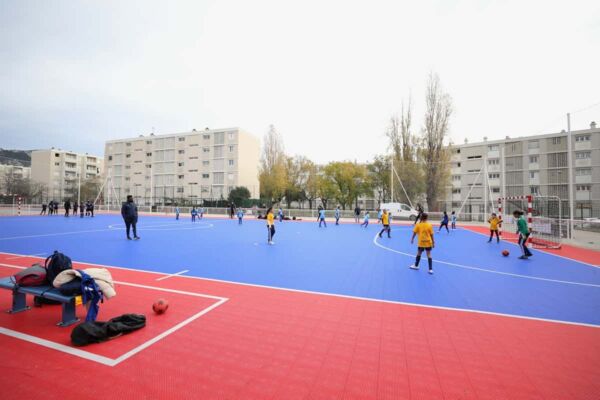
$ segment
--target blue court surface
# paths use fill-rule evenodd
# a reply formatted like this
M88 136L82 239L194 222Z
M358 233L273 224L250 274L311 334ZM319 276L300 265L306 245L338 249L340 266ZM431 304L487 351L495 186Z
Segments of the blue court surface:
M285 222L276 224L275 246L268 246L265 222L247 218L240 227L236 219L205 219L193 224L187 216L179 221L166 217L141 217L137 227L141 241L126 241L122 219L116 215L100 215L93 218L66 218L60 215L40 217L0 217L0 252L28 255L45 255L58 250L81 262L244 283L281 288L441 307L480 311L600 326L600 269L592 265L534 250L534 256L528 260L518 260L519 248L511 243L486 243L486 236L464 229L436 235L436 246L433 253L435 275L428 275L425 253L418 272L408 268L414 261L416 246L410 244L411 226L393 226L392 239L375 237L381 226L373 223L366 229L354 224L335 225L331 220L326 228L319 228L317 222ZM501 255L503 248L512 252L508 258Z

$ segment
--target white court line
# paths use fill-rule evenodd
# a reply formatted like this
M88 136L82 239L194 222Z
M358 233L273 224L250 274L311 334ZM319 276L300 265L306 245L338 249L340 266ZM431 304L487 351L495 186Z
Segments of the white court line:
M47 253L36 253L38 254L27 255L23 255L11 257L7 258L7 260L16 259L18 258L33 257L44 255Z
M182 275L182 278L222 283L275 290L290 292L332 297L382 303L404 305L432 309L437 309L478 314L490 315L521 319L555 323L567 325L582 326L594 328L600 328L600 325L551 319L526 316L514 314L501 313L479 310L440 306L390 300L379 299L364 297L331 293L281 287L241 282L212 278ZM147 270L91 263L81 262L84 264L93 266L139 272L157 275L162 275L164 273ZM12 265L0 263L1 266L23 269L26 267ZM3 252L3 254L16 254L14 253L9 253Z
M549 282L566 284L600 288L600 284L594 284L560 280L539 277L517 274L475 267L454 263L444 261L436 259L435 262L438 264L443 264L460 268L490 273L494 274L503 275L526 279L545 281ZM385 246L377 242L378 233L373 239L373 243L380 248L399 254L410 257L415 257L415 254L407 253L396 250Z
M214 299L218 301L153 338L136 347L115 359L110 358L55 342L9 329L0 327L0 333L8 336L62 352L112 367L117 365L185 326L228 301L228 298L193 292L136 284L127 282L115 281L115 283L122 285L186 295ZM24 267L5 264L0 265L10 267L23 269Z
M163 277L155 279L157 280L155 281L159 281L167 279L174 276L178 276L187 272L189 272L189 270L183 270L176 273L167 275Z

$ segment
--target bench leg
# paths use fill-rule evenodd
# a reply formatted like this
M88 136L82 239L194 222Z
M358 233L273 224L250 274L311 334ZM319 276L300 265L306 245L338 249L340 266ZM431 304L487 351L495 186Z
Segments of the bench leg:
M69 326L79 321L79 320L76 316L76 310L75 301L74 299L69 302L62 304L62 321L56 325L63 327Z
M25 311L30 309L30 308L26 303L26 296L24 293L20 293L16 291L13 291L12 304L12 308L7 312L11 313L15 313Z

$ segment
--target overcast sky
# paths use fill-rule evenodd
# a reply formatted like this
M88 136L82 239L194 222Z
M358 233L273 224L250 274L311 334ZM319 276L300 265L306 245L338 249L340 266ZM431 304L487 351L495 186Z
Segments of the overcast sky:
M0 147L28 149L54 146L80 152L103 153L105 140L151 133L172 133L196 129L240 126L261 138L272 123L282 135L288 153L303 154L318 162L346 159L364 161L388 150L384 133L390 116L400 110L401 102L412 93L417 130L421 127L426 79L431 70L439 74L443 87L452 96L455 110L451 120L451 138L458 142L545 133L566 129L566 112L573 112L572 128L585 129L591 120L600 121L600 1L344 1L137 1L0 1Z

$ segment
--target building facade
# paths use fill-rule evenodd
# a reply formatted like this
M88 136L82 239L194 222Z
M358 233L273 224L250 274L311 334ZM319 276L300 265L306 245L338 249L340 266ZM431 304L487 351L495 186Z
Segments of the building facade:
M600 217L600 131L592 121L590 129L571 131L571 157L569 157L568 133L564 132L549 134L475 143L468 143L453 146L451 150L451 182L441 209L458 211L462 206L462 213L481 215L495 205L499 197L532 195L545 197L554 196L560 198L562 217L569 218L569 159L571 159L572 171L571 175L574 203L574 218Z
M68 198L76 199L78 183L91 179L100 179L103 171L103 159L94 155L84 154L80 154L68 151L53 148L48 150L38 150L32 151L31 158L31 179L36 182L46 185L47 191L44 197L47 200L63 201Z
M0 164L0 195L10 195L10 183L13 179L29 179L31 176L31 168L18 165L8 165Z
M231 189L238 186L245 186L250 192L252 198L259 198L259 186L258 173L260 153L260 141L252 135L238 128L196 131L173 134L141 136L136 138L107 141L105 149L106 172L111 179L114 190L113 194L121 201L131 194L140 205L169 205L183 200L190 201L214 200L227 199Z

